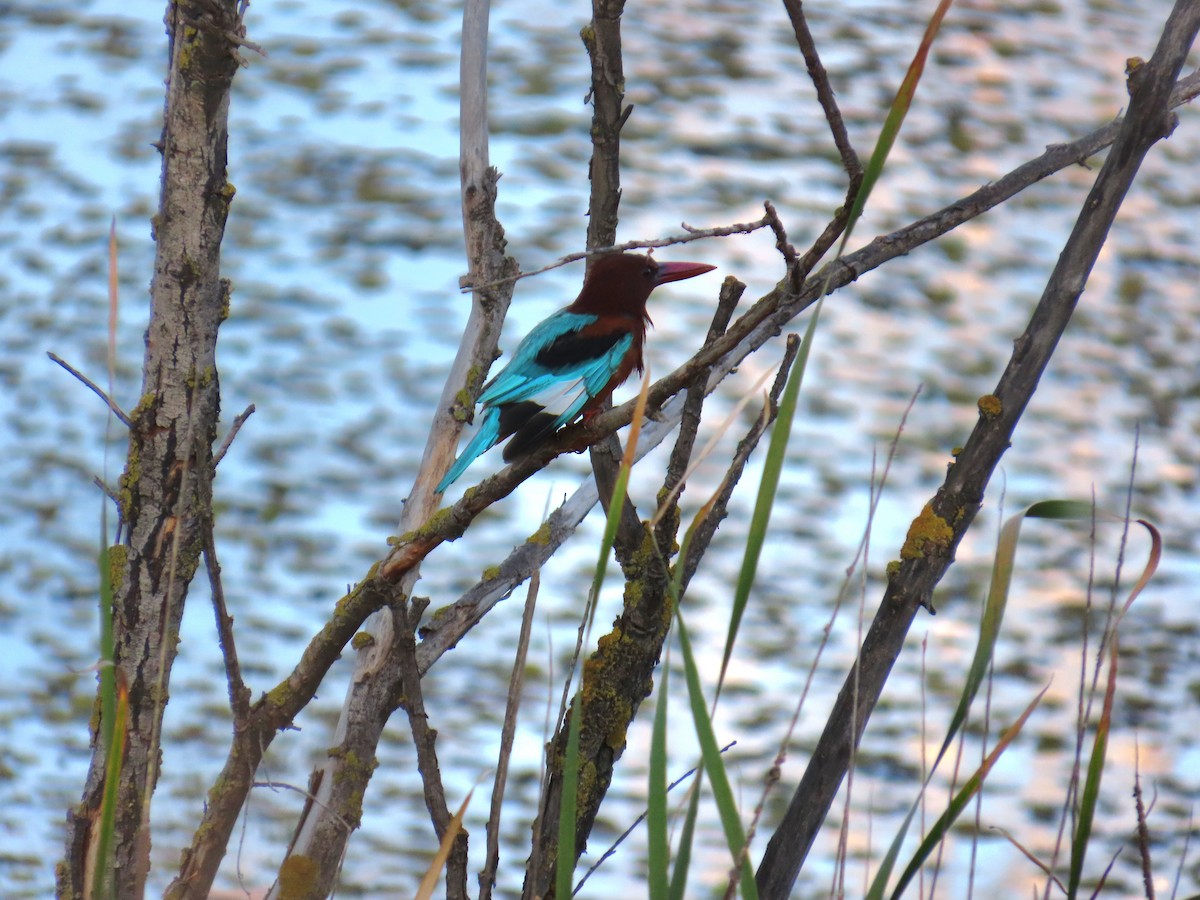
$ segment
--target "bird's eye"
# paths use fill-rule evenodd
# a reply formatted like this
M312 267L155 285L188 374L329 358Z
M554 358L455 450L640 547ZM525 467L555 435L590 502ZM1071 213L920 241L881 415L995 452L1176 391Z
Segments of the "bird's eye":
M644 277L652 280L656 277L658 269L658 265L651 263L646 266L643 272Z

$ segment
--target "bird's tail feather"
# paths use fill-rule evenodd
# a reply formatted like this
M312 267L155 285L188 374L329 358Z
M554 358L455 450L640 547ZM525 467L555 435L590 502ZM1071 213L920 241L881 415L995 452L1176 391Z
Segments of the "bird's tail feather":
M435 491L442 493L461 476L473 461L497 443L500 438L500 414L498 408L492 407L485 410L478 430L438 485Z

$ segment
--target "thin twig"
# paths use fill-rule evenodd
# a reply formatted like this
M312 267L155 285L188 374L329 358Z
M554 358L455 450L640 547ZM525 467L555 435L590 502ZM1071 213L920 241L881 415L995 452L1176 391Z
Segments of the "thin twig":
M776 246L790 269L794 267L797 261L797 255L794 246L789 242L785 227L779 217L775 207L769 200L764 202L764 206L769 225L776 238Z
M673 512L683 491L701 421L703 403L707 395L706 388L712 369L708 367L698 370L688 389L681 413L679 433L672 450L660 495L669 498L669 506L664 502L654 517L657 522L665 523L674 518ZM745 290L745 284L730 276L724 280L719 294L717 306L704 341L706 345L724 334L732 318L733 313ZM661 546L665 546L666 535L660 523L658 537Z
M93 483L116 505L120 510L120 503L119 498L115 491L98 476L93 476Z
M826 71L820 59L815 43L804 16L801 0L783 0L785 8L790 18L795 36L827 121L836 146L842 158L843 166L854 186L861 180L863 172L861 163L849 140L845 125Z
M1190 841L1193 834L1194 806L1189 808L1188 824L1183 833L1184 837L1183 846L1180 852L1171 894L1170 900L1177 900L1181 878L1187 862L1187 855L1190 845Z
M391 611L396 618L395 643L400 665L399 704L408 716L426 803L439 842L444 840L451 818L447 805L436 750L437 732L430 727L424 705L422 685L415 654L415 628L423 611L424 600L413 598L392 604ZM446 895L448 899L466 898L467 862L465 832L460 832L454 841L446 863Z
M217 556L212 527L211 507L204 523L203 551L209 579L219 644L223 655L228 685L228 690L235 729L239 730L245 726L250 713L250 702L251 692L244 682L236 649L233 630L233 618L228 614L221 577L221 569Z
M685 566L681 587L686 590L718 528L727 513L728 504L752 453L770 425L774 422L777 415L779 399L785 386L799 350L800 340L794 335L789 335L775 380L769 392L762 415L758 416L736 447L733 458L722 480L719 494L709 513L696 529L689 546L688 556L676 564Z
M128 428L132 428L132 423L129 417L107 393L92 381L56 354L48 351L48 357L63 368L102 399L117 418Z
M307 802L320 805L319 799L310 791L287 782L269 781L254 781L250 783L250 788L265 788L275 791L284 790L294 792L303 796ZM337 818L348 833L353 831L355 827L349 822L339 817L335 811L329 810L330 814Z
M543 267L479 285L465 282L460 289L463 293L492 288L544 273L571 263L607 254L640 249L655 249L709 238L752 233L770 225L769 217L765 215L759 219L744 223L736 223L704 229L693 228L682 222L685 233L658 239L639 239L586 251L570 253Z
M235 417L227 434L213 457L212 464L213 470L221 462L239 431L246 421L257 409L252 402L242 413Z
M573 895L578 894L587 880L604 862L613 856L619 847L636 829L647 818L648 812L643 810L626 829L604 852L589 868L582 878L575 885L573 889ZM699 767L693 767L667 786L666 792L669 793L686 780L692 777L698 771ZM732 741L720 749L719 753L722 755L736 745L738 741Z
M1143 878L1144 896L1149 900L1154 900L1155 896L1153 873L1151 858L1151 841L1147 821L1147 812L1144 802L1141 785L1140 772L1140 747L1135 739L1135 763L1133 797L1135 802L1137 843L1141 863Z
M522 694L527 655L540 581L536 570L531 578L523 613L516 654L510 679L491 803L486 829L486 857L484 867L479 876L479 900L487 900L491 897L499 862L500 821L510 759L515 733L518 711Z
M922 390L920 384L911 396L893 435L882 471L878 480L872 477L867 514L860 542L845 574L830 615L823 628L790 722L780 742L779 750L764 781L764 787L750 824L752 834L764 811L770 794L778 783L782 766L787 758L787 749L790 745L809 691L815 679L823 653L828 644L837 617L853 582L854 575L868 550L875 516L909 416Z

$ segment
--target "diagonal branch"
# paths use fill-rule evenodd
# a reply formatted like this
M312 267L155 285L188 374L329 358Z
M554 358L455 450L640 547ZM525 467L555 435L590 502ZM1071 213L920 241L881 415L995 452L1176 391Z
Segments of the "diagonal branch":
M128 428L132 427L130 418L120 407L113 398L81 372L53 352L47 351L47 356L53 361L73 376L105 402L108 407L120 422Z
M952 563L955 549L980 507L988 481L999 462L1073 312L1118 211L1146 153L1173 130L1176 118L1168 111L1172 89L1200 26L1200 5L1192 0L1177 0L1150 63L1138 64L1129 75L1130 108L1024 334L1015 343L1014 351L993 395L984 399L976 426L948 471L945 482L912 525L901 552L899 565L891 567L888 585L855 666L842 689L807 770L776 833L770 841L756 877L763 898L788 897L802 863L846 773L849 761L918 609L929 606L933 589Z
M850 180L852 193L856 191L863 175L863 167L850 142L839 107L804 14L802 0L782 0L791 22L796 40L806 64L808 73L816 91L818 100L825 114L835 145L841 156L844 168Z
M396 685L399 696L394 704L405 710L409 720L426 802L439 844L444 841L451 819L444 792L436 750L437 732L429 726L415 651L415 629L428 601L414 600L397 604L393 611L400 620L397 632L397 645L400 658L400 678ZM446 862L446 900L464 900L467 896L467 834L461 829L452 843Z

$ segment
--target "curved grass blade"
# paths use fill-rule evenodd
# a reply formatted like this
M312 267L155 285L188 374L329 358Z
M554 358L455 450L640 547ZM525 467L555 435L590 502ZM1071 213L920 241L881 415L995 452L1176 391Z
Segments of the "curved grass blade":
M839 247L838 256L842 255L852 232L862 213L869 195L881 176L886 161L910 107L925 66L929 51L953 0L940 0L890 108L870 159L864 170L862 183L855 197Z
M1119 622L1153 575L1161 558L1161 536L1155 526L1140 518L1137 522L1145 527L1151 536L1152 547L1149 559L1141 575L1130 592L1112 629L1109 644L1109 669L1101 715L1096 727L1096 733L1088 763L1086 779L1080 795L1080 805L1076 829L1072 842L1070 869L1067 887L1067 896L1072 899L1078 896L1083 876L1083 867L1099 798L1116 690L1119 654L1118 628Z
M654 716L650 754L647 814L648 848L648 886L650 900L668 900L670 893L668 876L669 866L669 841L667 817L667 731L669 664L669 658L663 660L662 672L657 688L659 692Z
M1028 518L1089 521L1093 518L1124 522L1124 517L1098 511L1090 501L1048 500L1035 503L1010 517L1001 529L986 602L981 620L979 638L958 705L949 724L946 737L915 800L883 860L872 884L868 897L882 897L909 827L926 788L938 766L966 721L971 706L986 676L1000 631L1011 585L1017 544L1023 522ZM1144 520L1138 520L1150 533L1152 545L1147 564L1131 592L1123 611L1127 609L1155 572L1161 555L1161 538L1156 527ZM906 871L915 870L911 863Z
M1080 795L1080 805L1076 829L1072 840L1070 868L1067 889L1068 900L1078 897L1083 875L1083 868L1099 798L1100 788L1110 731L1118 668L1118 642L1114 631L1110 645L1109 669L1103 705L1088 765L1086 779Z
M980 789L995 763L1021 731L1029 717L1040 703L1048 689L1048 684L1033 699L1015 723L1004 731L979 768L970 777L955 796L946 810L932 826L897 883L891 895L892 900L898 900L925 861L934 851L938 845L949 833L950 828Z
M746 839L731 787L707 710L698 670L681 610L676 606L679 640L684 659L684 668L691 708L704 764L710 775L710 781L725 835L733 860L741 859L741 889L743 900L757 900L757 888L748 855L744 855Z
M755 581L758 564L765 539L791 434L791 430L806 367L823 304L822 297L814 307L782 397L765 460L755 505L746 541L746 547L732 605L729 626L714 698L714 707L720 694L749 596Z
M690 866L691 854L702 788L703 763L697 769L697 777L692 790L687 813L684 820L670 886L670 900L684 900Z
M129 702L127 685L117 682L114 688L115 697L113 705L112 731L106 755L105 782L101 808L100 830L92 884L92 898L104 898L110 896L108 878L108 860L114 834L118 787L124 758ZM113 667L110 663L107 667L111 672Z

